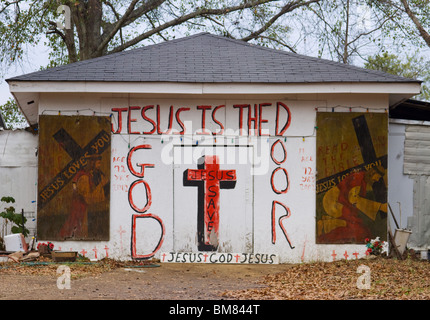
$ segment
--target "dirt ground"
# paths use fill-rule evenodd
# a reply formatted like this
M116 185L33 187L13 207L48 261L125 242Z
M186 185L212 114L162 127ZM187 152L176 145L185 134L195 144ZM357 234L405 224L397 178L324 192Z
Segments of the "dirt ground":
M364 259L348 259L331 262L314 262L310 263L266 265L262 264L194 264L147 262L120 262L107 259L96 263L84 261L68 264L42 260L30 262L10 262L0 264L0 300L142 300L156 302L164 308L170 303L177 301L209 301L213 304L222 299L226 303L239 303L245 300L259 301L317 300L430 300L430 260L420 260L415 253L409 253L402 259L370 256ZM61 280L65 275L64 270L58 273L59 267L67 267L70 272L70 288L59 289L67 282Z
M49 267L45 265L26 267L24 271L16 268L12 265L7 269L1 270L0 275L0 300L143 300L226 300L230 299L222 294L227 290L239 290L265 287L260 282L264 276L284 271L289 267L285 265L259 265L185 264L153 264L141 267L131 266L125 266L102 272L97 272L83 275L80 270L75 271L71 268L70 288L58 289L57 281L65 272L56 273L58 265ZM66 281L60 281L60 286L65 285Z

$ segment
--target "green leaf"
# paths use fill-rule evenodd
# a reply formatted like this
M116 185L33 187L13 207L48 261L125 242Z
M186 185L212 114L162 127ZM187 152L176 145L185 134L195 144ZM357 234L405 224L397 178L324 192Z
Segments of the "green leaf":
M14 203L15 201L16 200L12 197L8 196L5 196L1 198L2 203L3 202L10 203Z

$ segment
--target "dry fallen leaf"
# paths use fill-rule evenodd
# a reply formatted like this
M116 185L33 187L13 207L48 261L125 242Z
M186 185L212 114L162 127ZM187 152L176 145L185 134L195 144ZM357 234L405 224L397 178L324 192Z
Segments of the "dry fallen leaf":
M278 299L289 300L322 300L381 299L385 300L402 299L430 299L430 265L428 261L409 258L405 260L382 258L376 259L347 260L334 262L322 262L305 264L289 265L284 272L265 277L262 282L266 287L257 289L234 291L226 291L223 295L231 299L272 300ZM358 288L357 281L362 274L356 272L360 264L369 267L370 275L370 289Z

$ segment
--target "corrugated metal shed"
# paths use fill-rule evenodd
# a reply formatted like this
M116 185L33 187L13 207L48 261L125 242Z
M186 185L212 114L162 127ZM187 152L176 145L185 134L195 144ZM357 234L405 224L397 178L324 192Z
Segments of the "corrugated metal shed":
M430 104L422 101L409 100L392 110L390 116L396 119L406 119L396 123L404 125L404 145L403 174L409 177L413 182L413 212L403 212L403 216L407 216L407 228L413 232L409 239L408 246L415 249L426 249L430 248Z
M413 195L413 216L408 218L408 227L412 232L409 243L411 247L425 249L430 246L430 168L430 125L408 125L405 127L404 174L409 175L414 180Z

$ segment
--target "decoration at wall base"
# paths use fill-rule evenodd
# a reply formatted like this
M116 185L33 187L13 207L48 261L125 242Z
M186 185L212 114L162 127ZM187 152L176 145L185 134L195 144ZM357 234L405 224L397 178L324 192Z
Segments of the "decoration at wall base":
M374 238L376 239L365 239L367 249L366 251L366 255L381 255L384 249L385 243L384 241L381 241L379 237Z
M41 254L44 253L51 253L54 248L54 244L50 242L46 242L48 243L38 243L37 248L37 249Z

